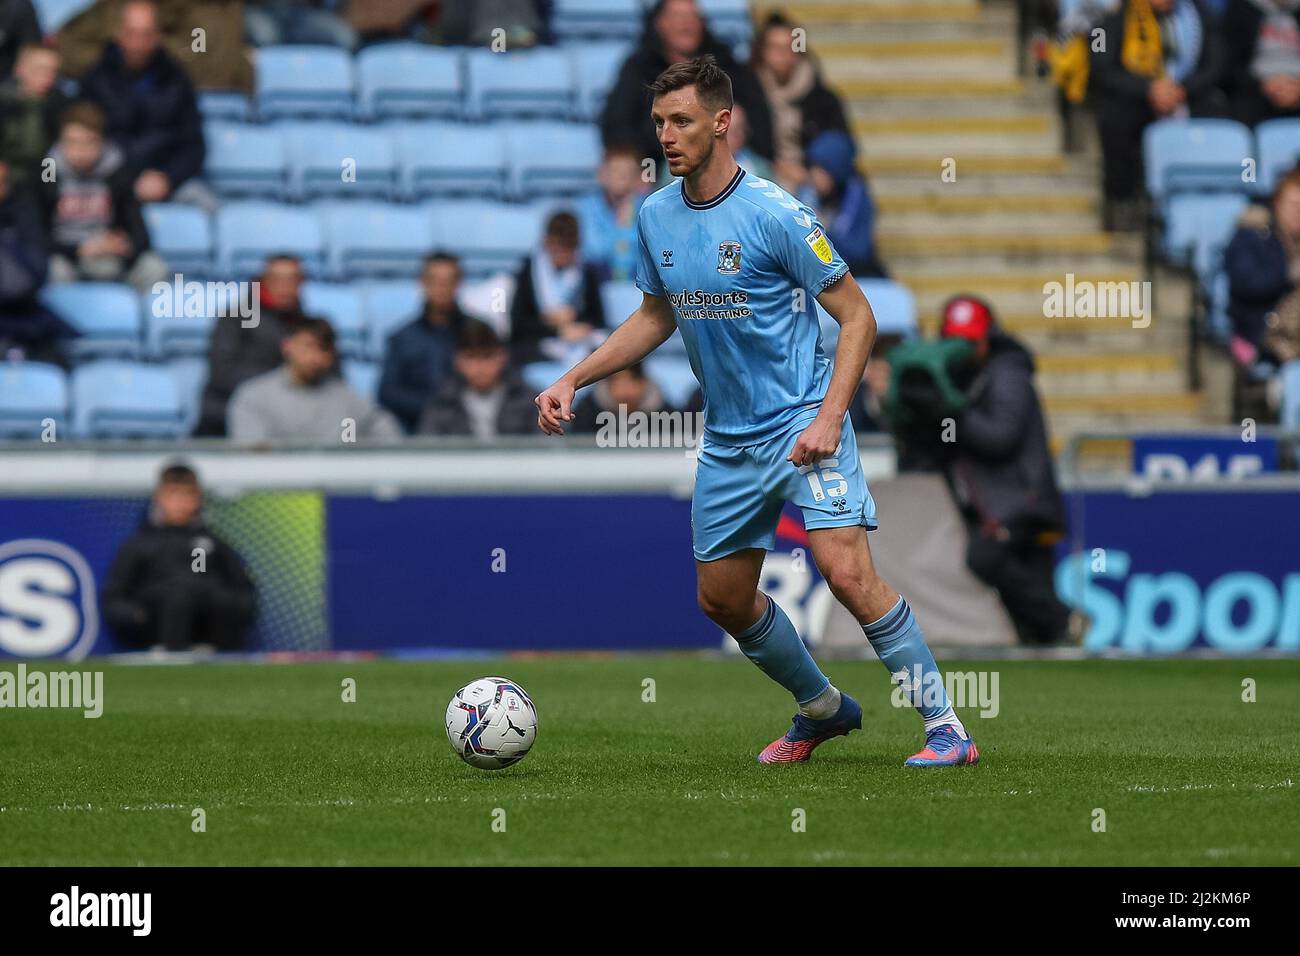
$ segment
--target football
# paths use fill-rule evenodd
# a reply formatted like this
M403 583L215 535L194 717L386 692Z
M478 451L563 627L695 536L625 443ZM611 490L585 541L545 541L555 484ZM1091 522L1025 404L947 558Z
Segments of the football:
M502 769L518 762L525 757L535 742L538 723L536 710L531 697L516 683L504 677L484 677L473 681L456 691L446 709L446 733L453 749L465 762L479 769L491 770Z

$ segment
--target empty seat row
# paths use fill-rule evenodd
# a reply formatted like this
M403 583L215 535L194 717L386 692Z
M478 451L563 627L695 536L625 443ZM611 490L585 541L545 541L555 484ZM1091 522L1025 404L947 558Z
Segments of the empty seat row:
M550 195L576 195L593 189L602 150L597 130L587 123L519 122L485 125L430 121L368 127L336 122L300 122L264 126L210 121L206 127L205 178L224 196L282 199L367 198L415 200L438 196L522 199Z
M1269 195L1280 175L1297 164L1300 159L1300 119L1271 120L1260 124L1253 132L1244 124L1228 119L1159 120L1144 131L1144 172L1147 191L1163 210L1169 198L1182 193L1209 192L1236 192L1261 196Z

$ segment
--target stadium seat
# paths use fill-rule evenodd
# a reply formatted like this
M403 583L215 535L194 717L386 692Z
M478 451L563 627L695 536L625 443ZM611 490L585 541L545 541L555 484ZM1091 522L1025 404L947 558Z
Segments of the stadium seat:
M917 313L914 297L910 289L904 285L889 279L862 279L857 282L872 307L877 323L879 335L894 335L906 338L916 335L918 330Z
M192 278L204 278L212 274L214 249L212 222L207 212L195 206L179 203L160 202L145 204L142 209L149 233L152 250L165 258L172 271Z
M124 361L99 361L80 366L72 373L72 406L74 431L81 438L145 438L170 439L179 437L185 431L185 413L177 381L167 367Z
M346 358L360 357L367 354L367 342L361 295L358 289L349 284L306 282L301 290L302 304L305 313L327 319L334 329L339 353Z
M521 377L528 388L540 392L552 384L571 368L570 363L550 361L539 361L525 365L521 371ZM577 390L575 394L574 407L579 406L596 386L592 384Z
M45 420L52 419L57 427L67 426L68 386L64 371L56 366L37 362L0 362L0 438L38 438L43 434Z
M1167 209L1164 236L1164 251L1172 262L1191 267L1202 281L1208 282L1218 268L1220 256L1235 231L1238 219L1250 200L1246 196L1234 194L1180 194L1170 198Z
M562 39L611 39L634 40L639 37L644 27L645 5L639 0L555 0L551 16L551 28L556 37Z
M93 5L94 0L37 0L33 5L37 16L41 32L45 36L50 36L57 32L62 26L87 8Z
M213 122L205 125L205 179L223 196L283 199L288 195L288 168L279 132L273 129L239 124Z
M346 382L354 390L371 401L377 401L378 389L382 369L378 363L355 360L343 361L343 375Z
M1255 154L1250 129L1238 122L1222 119L1190 119L1186 120L1160 120L1148 126L1144 133L1145 180L1148 192L1162 208L1169 194L1188 191L1246 191L1244 162Z
M467 112L471 118L488 120L507 117L532 117L552 119L565 119L575 116L577 102L571 63L567 55L560 49L540 47L517 52L500 53L479 49L466 54L467 90Z
M579 115L586 119L595 121L602 111L605 100L616 79L623 63L631 52L631 47L625 42L575 44L568 48L577 85Z
M80 282L48 284L39 294L41 302L78 330L82 336L72 341L72 352L77 360L105 357L137 358L141 351L141 328L140 301L135 291L128 285L108 282Z
M431 247L446 249L460 258L463 271L471 279L483 278L498 271L514 272L519 266L520 260L541 243L541 220L537 210L526 207L478 201L460 200L443 202L435 201L424 205L432 220L434 241Z
M653 354L644 361L644 368L647 374L659 387L668 403L678 409L684 408L699 387L699 383L695 376L687 359L683 356Z
M280 127L293 195L299 199L338 198L391 199L396 194L397 166L392 140L386 131L344 123L291 123Z
M183 283L178 287L173 283L157 295L146 293L141 298L141 307L144 318L146 354L152 359L205 355L216 316L222 314L239 314L239 283L195 283L191 285Z
M437 196L478 197L497 200L506 198L509 168L502 131L495 125L473 125L445 122L423 123L406 123L388 127L395 140L403 195L410 199L423 199Z
M456 118L463 115L463 57L459 50L440 48L413 42L395 42L366 47L355 57L359 114L369 120L428 118Z
M705 20L711 33L731 46L741 48L738 54L743 63L753 31L751 13L748 0L697 0L699 9Z
M632 281L610 281L601 284L601 298L607 326L612 329L621 324L641 305L643 294Z
M230 90L208 90L198 92L198 104L200 113L205 121L244 123L252 122L254 118L252 104L248 96L241 92Z
M424 294L418 282L407 280L365 282L361 286L364 320L370 343L370 354L376 358L382 358L388 337L400 327L416 317L417 312L423 307Z
M354 87L352 56L346 51L333 46L285 45L263 47L257 50L255 64L257 112L262 120L287 118L351 119L354 111L353 91Z
M220 209L215 220L219 267L227 274L242 280L260 274L267 257L273 253L286 252L299 256L306 274L313 277L324 275L325 263L323 232L317 216L310 211L287 205L263 202L229 203Z
M507 150L514 162L513 193L520 198L531 199L540 195L578 195L592 190L602 154L598 131L588 124L530 122L509 124L505 129Z
M164 366L176 383L183 413L185 434L191 433L198 421L201 404L201 396L208 377L208 363L204 358L189 357L171 359Z
M433 229L427 209L381 203L339 203L320 207L329 243L331 272L336 277L391 277L416 275L423 259L433 249Z
M1255 132L1258 156L1258 179L1257 190L1261 195L1270 196L1279 177L1295 166L1300 158L1300 119L1279 119L1263 122L1257 126Z

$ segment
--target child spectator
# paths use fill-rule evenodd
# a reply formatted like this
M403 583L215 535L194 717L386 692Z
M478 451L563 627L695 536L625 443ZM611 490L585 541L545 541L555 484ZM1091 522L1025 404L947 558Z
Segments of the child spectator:
M635 267L637 235L635 218L648 190L641 174L641 166L635 151L629 147L614 147L607 150L597 175L600 188L582 197L577 209L583 259L598 268L602 279L631 281Z
M843 258L854 276L858 278L883 277L887 274L876 253L874 231L875 207L866 182L855 166L855 147L850 137L842 131L830 131L818 135L805 150L810 187L804 191L804 201L815 208L835 248Z
M581 258L578 222L571 213L561 212L551 216L546 225L542 244L523 263L519 271L511 311L511 339L515 362L521 364L571 351L571 345L589 340L593 332L605 326L598 269Z
M27 45L20 51L12 78L0 85L0 156L10 164L10 175L14 184L32 183L40 181L41 164L58 135L59 118L67 105L67 100L56 86L59 69L59 54L52 49L37 45Z
M454 362L456 375L445 383L426 409L421 419L419 433L429 435L471 436L488 442L500 436L530 434L536 426L537 416L532 393L510 369L507 350L489 325L472 319L461 326Z
M601 413L611 413L613 423L620 420L620 406L628 413L670 413L676 411L665 399L657 384L646 375L642 363L638 362L624 370L614 373L596 384L587 398L573 409L574 417L572 428L575 433L595 433L602 427ZM670 431L666 428L654 430L658 434L666 436Z

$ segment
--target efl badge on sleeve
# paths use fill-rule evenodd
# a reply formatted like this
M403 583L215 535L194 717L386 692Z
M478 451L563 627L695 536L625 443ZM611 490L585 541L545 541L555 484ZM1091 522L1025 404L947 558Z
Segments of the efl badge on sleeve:
M740 273L741 261L741 244L737 241L728 240L720 243L717 271L724 275L734 275Z
M819 260L828 265L832 263L833 253L830 244L821 227L818 227L804 239L808 244Z

